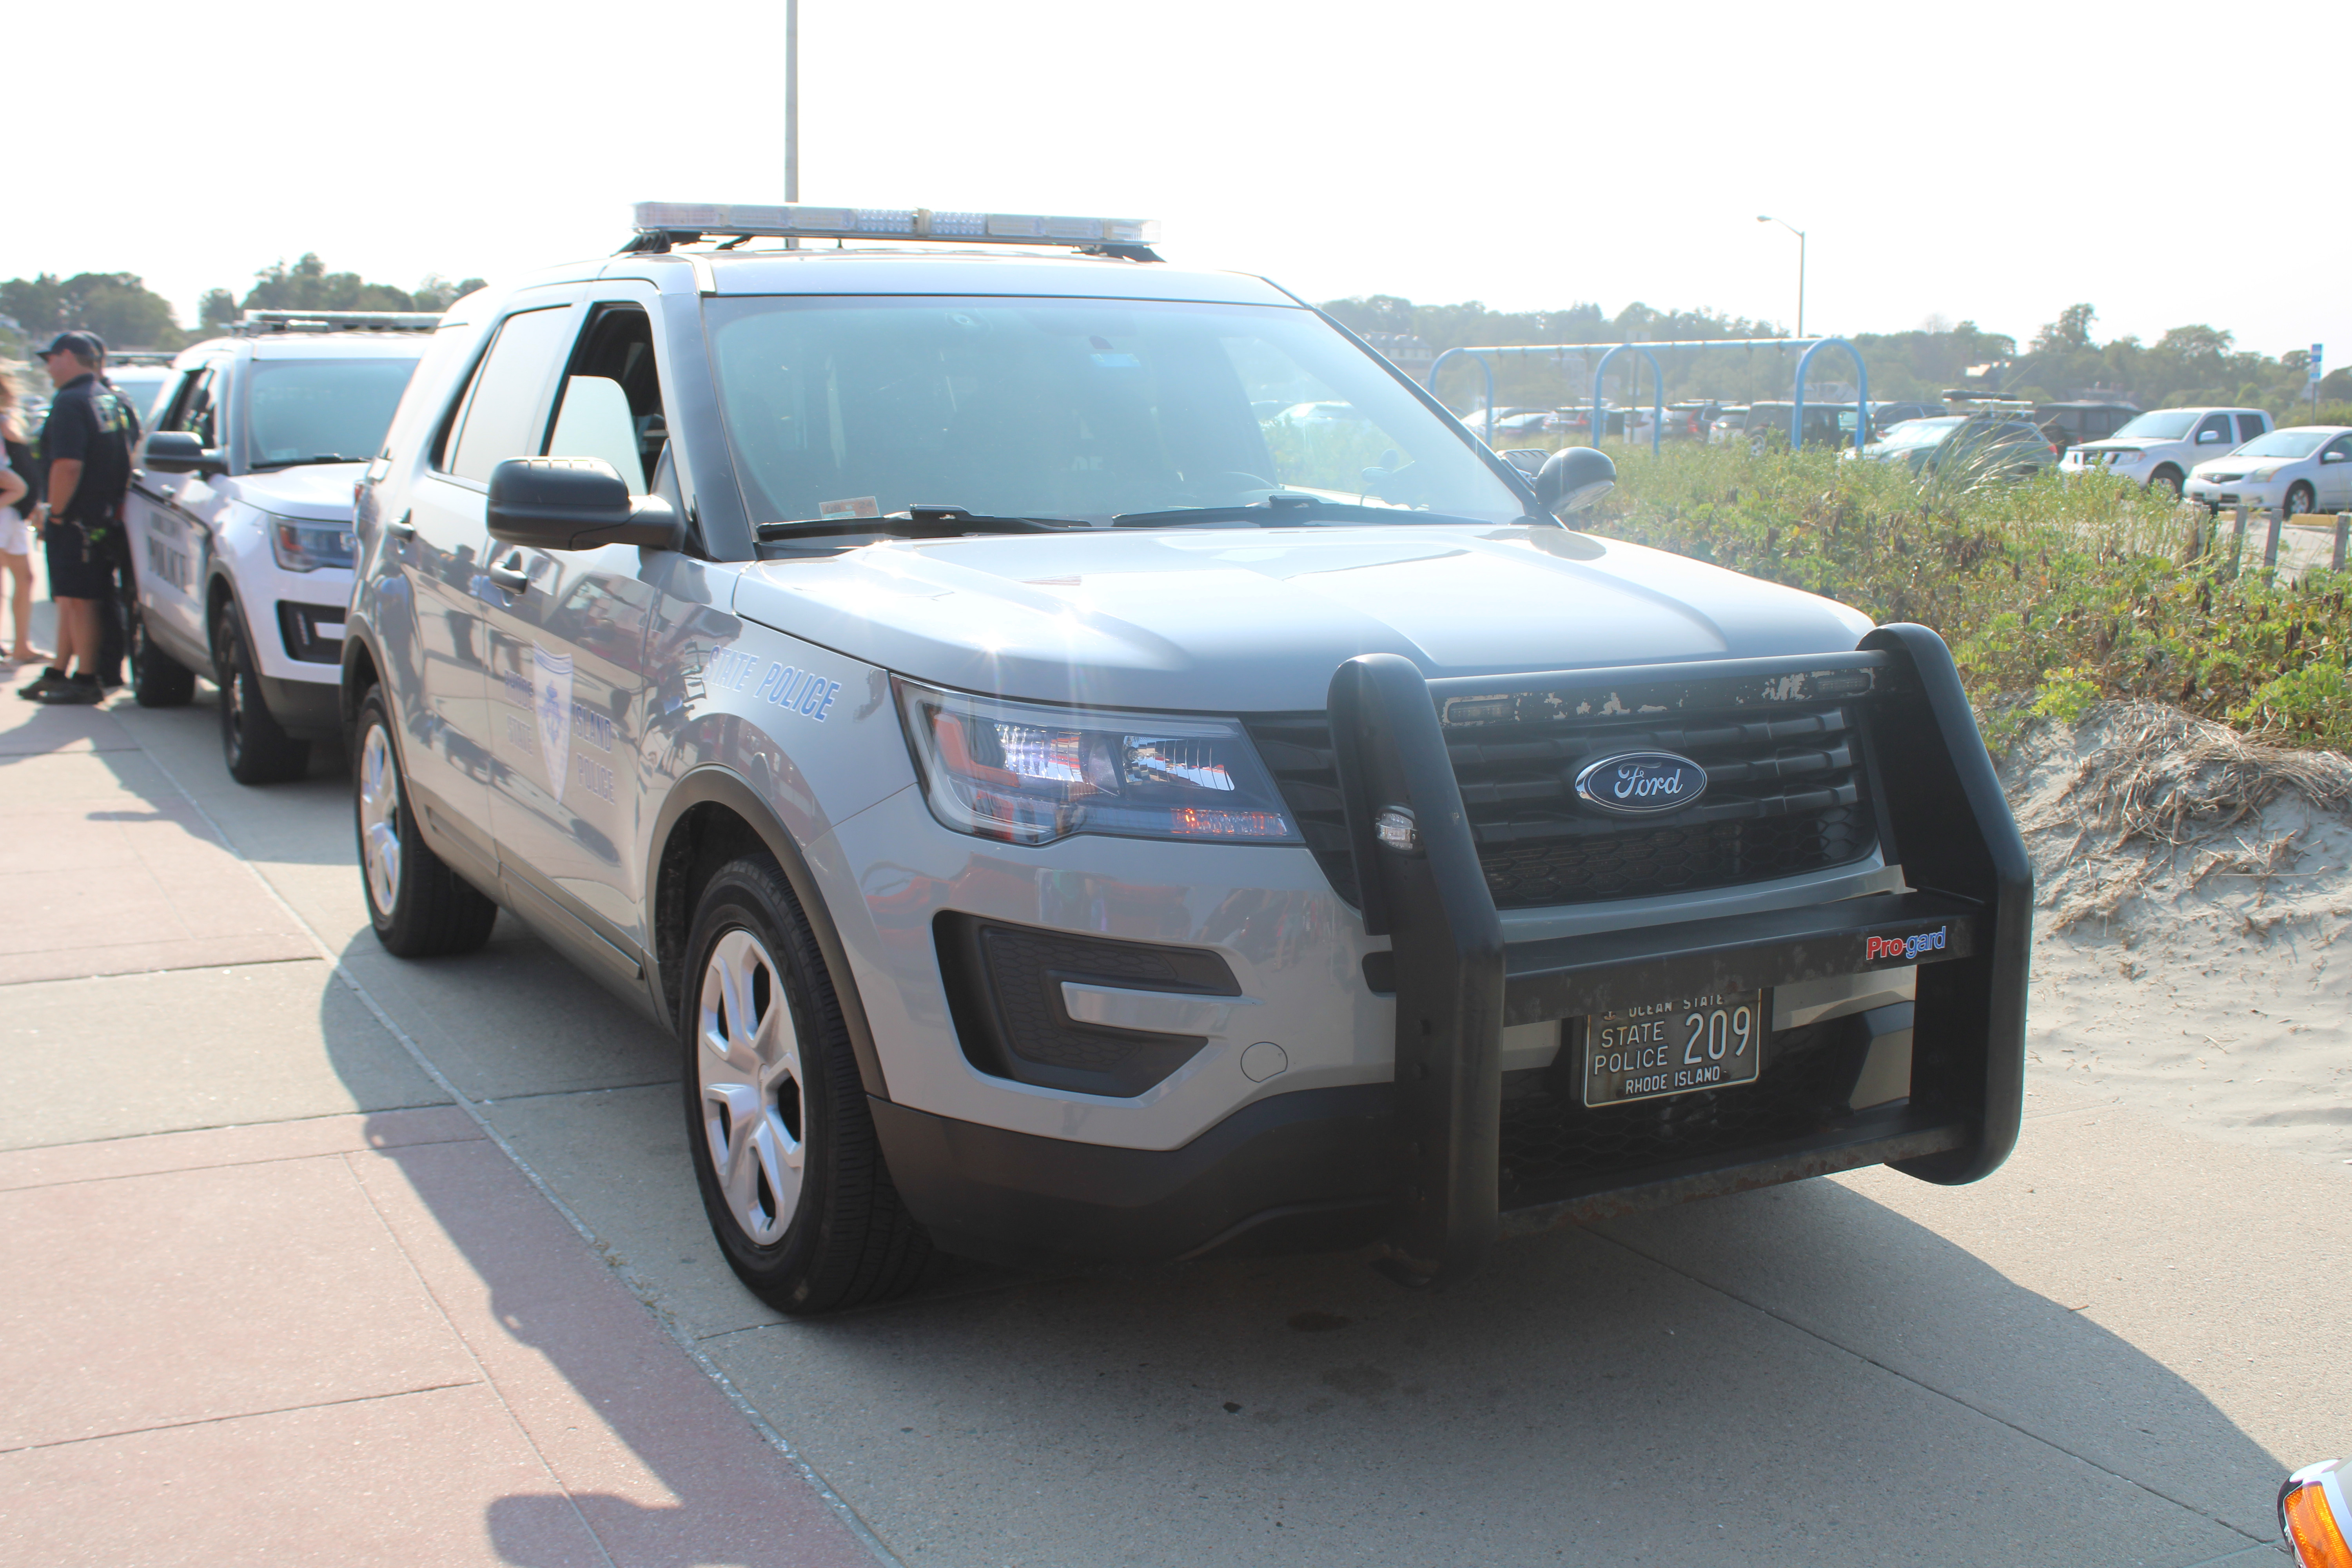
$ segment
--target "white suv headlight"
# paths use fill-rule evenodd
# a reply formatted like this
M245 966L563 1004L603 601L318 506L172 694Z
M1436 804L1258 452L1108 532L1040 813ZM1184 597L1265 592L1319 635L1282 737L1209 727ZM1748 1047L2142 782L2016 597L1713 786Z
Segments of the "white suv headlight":
M328 567L350 569L355 562L355 539L348 524L301 521L271 516L266 521L274 558L281 568L290 572L307 573Z
M1077 833L1175 839L1297 843L1301 840L1274 784L1238 721L1045 707L932 689L895 681L904 723L931 809L940 821L956 830L1017 844L1042 845Z

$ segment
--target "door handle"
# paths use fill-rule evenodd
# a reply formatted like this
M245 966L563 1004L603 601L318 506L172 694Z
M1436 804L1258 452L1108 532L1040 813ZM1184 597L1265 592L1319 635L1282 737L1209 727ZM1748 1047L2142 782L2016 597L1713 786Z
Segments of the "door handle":
M411 520L413 513L404 512L400 517L386 523L384 531L388 537L398 540L406 540L414 537L416 531Z
M530 580L525 571L508 563L489 566L486 574L494 584L508 592L519 594L529 592Z

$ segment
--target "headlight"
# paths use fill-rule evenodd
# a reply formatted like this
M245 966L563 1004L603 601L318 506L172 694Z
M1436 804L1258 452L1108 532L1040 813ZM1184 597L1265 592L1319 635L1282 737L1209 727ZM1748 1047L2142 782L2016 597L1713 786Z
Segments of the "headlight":
M2280 466L2273 466L2251 469L2246 477L2249 480L2259 483L2267 482L2274 479L2280 469Z
M1045 707L939 690L898 681L900 711L933 814L955 830L1017 844L1043 845L1076 833L1176 839L1297 843L1301 841L1274 785L1238 721Z
M280 567L290 572L306 573L327 567L350 568L355 563L355 538L350 528L343 524L304 522L272 517L268 524L273 555Z
M2126 467L2137 465L2145 459L2146 455L2144 451L2133 449L2121 449L2112 453L2109 459L2110 466Z

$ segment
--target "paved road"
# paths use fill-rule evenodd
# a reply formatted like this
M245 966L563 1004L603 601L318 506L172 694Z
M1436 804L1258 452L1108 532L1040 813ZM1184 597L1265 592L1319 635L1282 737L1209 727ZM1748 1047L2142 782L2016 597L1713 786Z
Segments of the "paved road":
M34 953L0 997L0 1147L445 1104L453 1089L578 1220L610 1268L743 1395L903 1563L954 1565L1586 1563L2258 1563L2273 1561L2272 1495L2285 1468L2352 1447L2352 1371L2338 1333L2352 1263L2352 1167L2200 1139L2124 1105L2037 1079L2020 1154L1993 1180L1952 1191L1870 1171L1514 1243L1467 1289L1409 1294L1349 1256L1026 1278L952 1268L914 1300L820 1322L786 1322L737 1288L709 1240L685 1158L672 1046L505 919L484 954L415 964L387 958L372 940L351 858L347 779L326 761L292 786L243 790L221 772L207 687L188 710L110 710L137 752L110 757L128 819L184 821L192 844L215 826L246 869L210 865L224 900L265 890L337 958L280 953L260 913L255 950L162 973L45 981ZM98 1074L26 1031L88 1029L97 1018L111 1044L144 1041L137 1069ZM458 1247L483 1247L456 1195L439 1219ZM26 800L0 767L0 834Z

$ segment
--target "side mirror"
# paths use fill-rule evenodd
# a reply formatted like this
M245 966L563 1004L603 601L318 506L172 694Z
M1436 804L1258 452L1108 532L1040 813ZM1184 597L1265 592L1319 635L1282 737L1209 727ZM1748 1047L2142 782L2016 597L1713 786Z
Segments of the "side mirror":
M1496 455L1530 480L1536 479L1552 454L1547 450L1537 448L1517 448L1500 451Z
M1588 508L1616 487L1616 470L1612 460L1593 447L1568 447L1552 454L1534 478L1533 485L1538 503L1558 516Z
M2208 430L2199 432L2196 439L2199 444L2217 443L2224 438L2219 432Z
M2340 463L2352 459L2352 453L2341 450L2329 450L2322 454L2322 463Z
M193 433L169 431L153 433L146 437L142 466L158 472L173 474L225 472L226 463L220 450L205 448Z
M489 536L502 542L546 550L586 550L614 544L675 550L683 545L684 524L667 500L656 496L633 496L612 465L599 458L521 458L499 462L490 477L487 515Z

